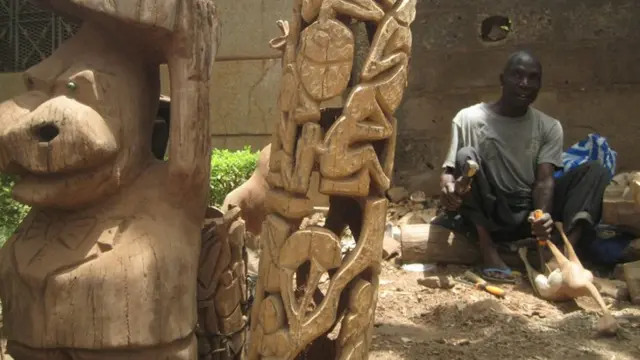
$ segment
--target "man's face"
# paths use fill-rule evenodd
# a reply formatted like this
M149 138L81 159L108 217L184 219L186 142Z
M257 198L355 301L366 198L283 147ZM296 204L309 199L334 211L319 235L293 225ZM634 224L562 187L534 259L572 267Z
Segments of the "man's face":
M541 69L539 65L534 59L524 57L514 60L505 70L502 76L503 94L503 99L509 105L516 107L524 107L528 106L536 100L539 91L541 87Z

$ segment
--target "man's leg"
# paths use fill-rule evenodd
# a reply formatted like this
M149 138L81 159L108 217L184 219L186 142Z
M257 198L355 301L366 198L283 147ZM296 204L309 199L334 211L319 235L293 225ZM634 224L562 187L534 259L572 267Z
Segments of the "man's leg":
M479 164L479 169L473 179L470 192L463 196L463 202L458 212L467 221L473 224L477 232L478 241L485 268L508 270L507 266L499 255L490 232L505 228L514 228L519 225L512 215L511 211L504 197L500 195L495 186L492 175L474 148L466 147L459 150L457 154L455 176L459 177L466 161L472 160ZM495 272L490 276L501 278L507 277L503 273Z
M595 161L586 163L571 170L556 180L554 195L554 219L562 221L565 232L571 244L575 247L580 239L594 234L594 227L600 222L604 192L611 179L610 173L603 165Z

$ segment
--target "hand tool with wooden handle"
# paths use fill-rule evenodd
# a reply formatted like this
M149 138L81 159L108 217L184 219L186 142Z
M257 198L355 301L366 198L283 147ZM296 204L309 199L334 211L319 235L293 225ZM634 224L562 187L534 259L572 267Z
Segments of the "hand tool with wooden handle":
M467 269L464 274L464 278L474 284L476 288L483 290L489 293L498 297L505 297L505 291L497 286L490 285L483 279Z
M466 193L470 190L471 186L472 180L476 173L479 168L479 166L475 161L471 160L467 160L462 170L462 176L456 179L455 186L455 191L458 195L462 195Z
M546 243L549 239L539 239L537 240L538 248L538 252L540 260L540 271L544 272L545 266L546 266L546 262L544 258L543 250L546 244ZM543 210L538 209L534 211L534 219L537 220L541 219L544 215L544 214Z

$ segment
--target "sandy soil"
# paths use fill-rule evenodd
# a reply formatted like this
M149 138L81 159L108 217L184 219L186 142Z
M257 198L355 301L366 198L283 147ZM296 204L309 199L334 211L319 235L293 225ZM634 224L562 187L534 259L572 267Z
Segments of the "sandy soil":
M592 359L623 360L640 359L640 308L606 299L612 306L613 313L621 323L621 332L617 338L597 338L592 330L599 315L581 309L574 303L552 304L533 297L529 284L501 285L507 292L505 298L499 299L489 294L460 283L450 290L425 288L416 282L425 275L398 269L390 263L384 262L383 267L372 350L369 359L374 360L477 359L537 359ZM428 275L450 274L457 277L466 269L459 267L438 268ZM7 356L0 359L12 359Z
M618 303L610 299L604 299L612 304L611 310L621 325L619 336L612 338L597 338L593 329L598 318L598 314L579 308L575 302L554 304L536 298L527 282L516 285L499 285L508 292L503 300L464 284L458 284L452 289L430 289L416 283L424 274L400 270L389 263L385 263L382 274L374 337L370 360L477 359L630 359L640 359L640 307L634 307L628 303ZM457 266L438 269L428 275L441 274L460 275L465 269ZM596 308L594 304L585 308Z

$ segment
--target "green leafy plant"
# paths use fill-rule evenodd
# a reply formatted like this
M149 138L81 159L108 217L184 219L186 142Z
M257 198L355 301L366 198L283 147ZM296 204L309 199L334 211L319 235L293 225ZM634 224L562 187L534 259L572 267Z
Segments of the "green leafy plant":
M256 167L259 152L252 152L251 147L246 147L242 150L238 151L231 151L224 149L215 149L212 154L210 186L210 204L218 206L222 204L227 194L247 180L249 178Z
M251 147L247 147L239 151L231 151L224 149L216 149L212 151L210 186L210 197L209 201L211 205L221 205L227 194L240 185L250 177L256 166L259 152L252 152ZM14 182L12 178L6 175L0 175L0 246L4 243L23 219L30 208L13 200L11 196L11 192Z
M22 220L28 211L29 207L12 200L11 192L14 182L10 176L4 175L0 175L0 245L4 244L7 238L11 235Z

